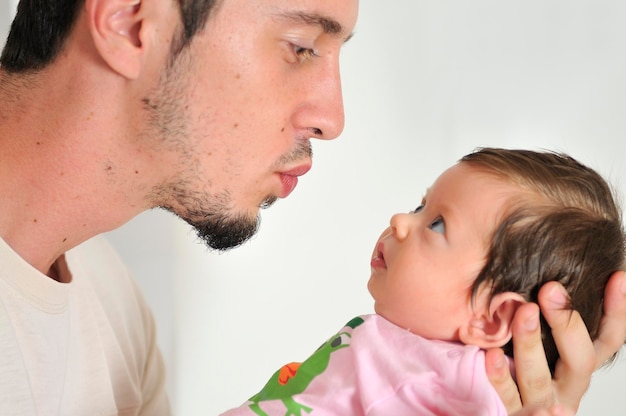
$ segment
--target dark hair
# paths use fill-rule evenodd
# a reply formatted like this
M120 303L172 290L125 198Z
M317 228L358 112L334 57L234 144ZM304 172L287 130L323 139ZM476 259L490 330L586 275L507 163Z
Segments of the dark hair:
M38 71L54 61L62 49L71 31L79 13L80 8L84 5L84 0L20 0L17 8L17 12L10 29L5 46L0 57L0 64L4 70L15 73ZM212 10L219 0L178 0L183 24L182 29L172 46L172 54L176 55L187 46L195 34L203 28Z
M475 296L480 285L485 283L491 286L491 295L509 291L521 294L529 301L536 302L539 288L548 281L558 281L566 288L570 297L568 308L579 312L592 338L597 338L603 311L604 289L609 278L616 270L623 270L626 245L620 211L609 186L598 173L566 155L557 153L485 148L463 157L461 161L484 169L521 187L528 192L527 197L515 202L494 233L486 264L474 284L473 291ZM542 316L541 321L543 342L549 366L553 373L559 355L549 327ZM513 356L512 341L503 348L508 355Z

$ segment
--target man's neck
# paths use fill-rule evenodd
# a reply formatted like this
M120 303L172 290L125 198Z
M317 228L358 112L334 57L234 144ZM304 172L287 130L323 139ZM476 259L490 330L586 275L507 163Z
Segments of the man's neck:
M115 168L127 165L130 156L121 139L119 143L113 140L128 133L116 129L117 124L112 121L116 116L107 108L94 107L94 100L65 91L71 88L71 83L65 79L56 79L46 74L21 80L11 75L8 82L5 73L0 78L0 206L0 236L24 259L43 273L48 273L52 265L67 250L96 235L118 227L148 207L137 190L150 185L136 183L137 179ZM66 86L58 86L62 82L66 82Z

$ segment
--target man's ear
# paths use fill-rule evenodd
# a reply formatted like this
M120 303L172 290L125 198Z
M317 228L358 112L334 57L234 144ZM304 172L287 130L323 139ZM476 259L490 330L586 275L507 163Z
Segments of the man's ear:
M522 296L514 292L504 292L494 296L489 305L488 311L479 311L466 323L460 328L459 332L460 340L465 344L476 345L484 349L503 346L511 339L512 335L511 324L516 311L520 306L526 302Z
M140 72L145 53L145 46L142 38L144 34L142 28L144 18L142 14L143 0L86 0L85 5L90 33L94 44L101 58L116 72L129 79L136 79Z

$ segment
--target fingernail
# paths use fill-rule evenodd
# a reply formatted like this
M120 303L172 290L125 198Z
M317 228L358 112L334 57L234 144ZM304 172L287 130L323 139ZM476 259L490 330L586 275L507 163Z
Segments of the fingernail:
M564 288L560 285L555 285L552 289L549 295L549 299L553 306L560 308L564 308L567 304L568 294Z
M539 326L539 314L537 313L538 314L534 314L530 317L524 322L524 327L529 331L536 331Z

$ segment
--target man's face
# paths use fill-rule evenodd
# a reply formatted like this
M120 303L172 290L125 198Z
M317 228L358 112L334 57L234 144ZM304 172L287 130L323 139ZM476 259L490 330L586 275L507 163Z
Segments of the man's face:
M269 0L265 1L223 0L212 13L204 30L197 34L162 77L158 87L143 99L152 125L146 135L161 137L166 151L158 156L164 167L162 181L153 189L152 202L172 211L194 225L212 247L226 248L240 244L255 232L259 208L289 195L297 183L297 178L312 167L310 138L335 139L343 129L344 117L339 70L339 51L351 34L356 22L358 7L358 0ZM174 176L168 166L175 166Z

